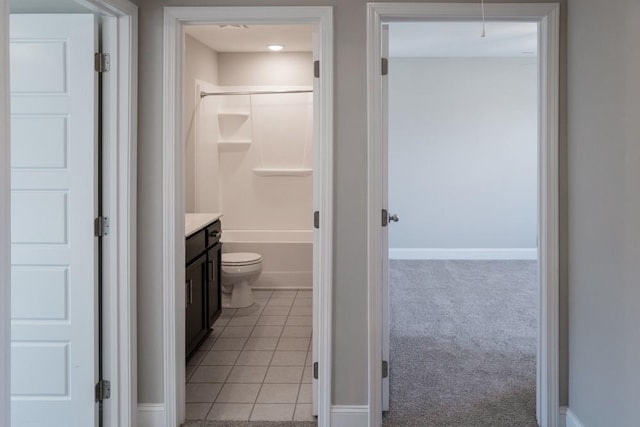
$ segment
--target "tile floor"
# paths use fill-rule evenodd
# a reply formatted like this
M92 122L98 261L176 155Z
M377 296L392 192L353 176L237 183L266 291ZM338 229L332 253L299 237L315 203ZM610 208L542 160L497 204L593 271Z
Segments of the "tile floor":
M311 414L312 355L311 350L312 320L311 290L274 291L254 290L254 306L244 309L224 309L211 334L187 364L186 373L186 419L256 421L311 421L315 419Z

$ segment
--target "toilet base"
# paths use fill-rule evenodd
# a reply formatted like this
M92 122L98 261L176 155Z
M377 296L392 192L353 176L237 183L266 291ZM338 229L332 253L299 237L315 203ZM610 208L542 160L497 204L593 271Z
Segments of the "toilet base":
M223 308L245 308L249 307L254 304L251 287L249 285L248 281L242 281L232 285L231 298L231 302L227 305L223 304Z

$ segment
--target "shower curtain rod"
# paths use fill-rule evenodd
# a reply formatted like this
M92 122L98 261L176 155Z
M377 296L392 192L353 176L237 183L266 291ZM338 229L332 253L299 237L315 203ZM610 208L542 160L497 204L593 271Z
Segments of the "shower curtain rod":
M275 90L273 91L243 91L221 92L201 92L199 97L203 98L207 96L213 96L236 95L251 95L274 94L282 94L305 93L313 93L313 90Z

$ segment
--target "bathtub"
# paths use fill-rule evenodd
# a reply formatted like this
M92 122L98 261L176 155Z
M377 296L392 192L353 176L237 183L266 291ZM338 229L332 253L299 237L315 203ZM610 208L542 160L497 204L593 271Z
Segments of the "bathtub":
M261 276L255 283L253 287L267 289L311 289L313 280L313 230L223 230L221 239L223 244L222 253L233 252L253 252L261 254L263 258L263 270Z

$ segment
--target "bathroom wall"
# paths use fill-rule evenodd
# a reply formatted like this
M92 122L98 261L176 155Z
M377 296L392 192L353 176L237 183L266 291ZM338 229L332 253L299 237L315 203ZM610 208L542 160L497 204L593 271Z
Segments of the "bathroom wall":
M217 198L220 211L224 214L223 230L311 230L313 185L311 171L313 167L312 126L312 94L285 94L281 95L233 96L209 97L202 101L197 147L217 143L218 160L210 152L198 153L198 175L209 174L209 184L197 177L196 198L200 206L215 206ZM218 90L247 90L301 88L311 89L312 83L312 53L218 53ZM261 176L255 173L256 168L289 168L310 170L303 176ZM212 181L211 170L219 168L219 183Z
M197 108L201 102L197 94L196 84L198 80L216 84L218 79L218 60L217 53L199 41L189 35L185 35L184 97L183 98L184 106L183 114L185 138L185 211L190 213L197 212L206 212L206 210L196 210L196 128L195 123Z
M390 257L395 258L535 258L537 229L537 74L536 58L390 58L389 91L389 212L399 214L400 220L389 227Z
M313 85L313 57L311 52L269 52L259 53L219 53L219 85Z

